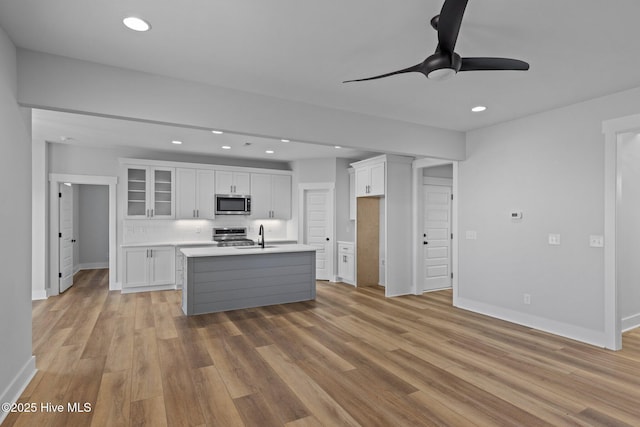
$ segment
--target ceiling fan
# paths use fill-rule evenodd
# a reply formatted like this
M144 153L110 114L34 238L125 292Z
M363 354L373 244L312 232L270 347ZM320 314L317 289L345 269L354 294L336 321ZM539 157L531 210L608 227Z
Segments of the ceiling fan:
M378 79L398 74L413 72L420 72L430 79L443 80L451 77L461 71L513 70L524 71L529 70L529 64L520 60L506 58L486 57L472 57L462 58L454 51L468 0L445 0L440 14L431 19L430 24L438 32L438 44L434 54L425 59L422 63L403 69L371 77L344 81L343 83L363 81Z

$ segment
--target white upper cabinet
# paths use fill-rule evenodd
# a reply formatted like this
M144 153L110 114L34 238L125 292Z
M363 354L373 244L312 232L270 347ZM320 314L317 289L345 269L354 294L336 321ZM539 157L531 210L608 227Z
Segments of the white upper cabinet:
M207 219L213 219L215 215L214 200L215 189L214 186L214 170L205 170L185 168L176 168L176 185L177 189L176 206L176 219L190 219L194 218Z
M291 219L291 175L251 173L251 183L252 209L251 218L260 219Z
M356 197L379 196L383 196L385 193L385 164L383 160L372 164L358 165L354 164L355 172L355 181Z
M246 195L251 194L250 181L250 173L248 172L229 171L223 170L219 170L215 172L215 194L235 194Z
M126 174L127 186L127 195L126 218L170 219L175 217L174 211L175 207L175 169L168 167L127 166Z

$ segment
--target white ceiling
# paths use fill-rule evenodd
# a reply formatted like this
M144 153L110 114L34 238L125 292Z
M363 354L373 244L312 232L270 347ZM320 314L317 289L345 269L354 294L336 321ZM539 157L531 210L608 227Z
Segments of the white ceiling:
M115 146L144 148L155 151L166 151L222 157L250 158L268 161L290 161L315 158L325 158L338 157L359 160L378 154L349 148L305 143L294 141L284 142L274 139L232 133L214 134L208 129L198 129L143 122L34 109L32 118L33 125L33 140L97 147ZM182 141L180 145L172 144L173 140ZM275 152L272 154L266 153L267 149ZM222 149L227 145L230 149Z
M433 82L418 74L407 74L369 82L342 84L343 80L370 76L418 64L435 50L436 36L428 21L440 11L443 0L327 0L319 2L292 0L209 0L205 1L133 0L88 1L84 0L0 0L0 24L19 47L127 68L367 114L445 128L466 131L640 85L640 39L636 33L640 4L637 0L596 1L592 0L469 0L456 51L463 56L505 56L524 60L532 64L529 72L465 72L446 82ZM120 20L127 15L142 16L154 26L149 33L135 33L124 28ZM469 109L476 104L488 105L486 113L472 114Z

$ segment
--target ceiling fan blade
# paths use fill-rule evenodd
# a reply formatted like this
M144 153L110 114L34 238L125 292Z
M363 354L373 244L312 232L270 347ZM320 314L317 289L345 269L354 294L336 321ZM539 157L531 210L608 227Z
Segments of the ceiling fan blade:
M460 71L474 71L497 70L505 70L524 71L529 70L529 64L523 61L514 59L504 58L476 57L469 58L462 58L462 63Z
M469 0L445 0L445 2L440 13L437 24L439 49L444 52L452 54L454 51L464 14L468 1Z
M413 72L420 72L424 73L422 69L423 67L423 63L400 70L371 77L366 78L358 79L343 81L343 83L364 81L378 79L398 74Z

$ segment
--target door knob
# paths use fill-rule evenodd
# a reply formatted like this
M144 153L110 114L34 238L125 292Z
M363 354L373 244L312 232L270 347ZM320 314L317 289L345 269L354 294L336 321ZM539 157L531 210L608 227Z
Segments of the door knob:
M423 242L424 245L428 245L428 242L424 241Z
M327 236L326 241L330 241L330 238L328 237Z

